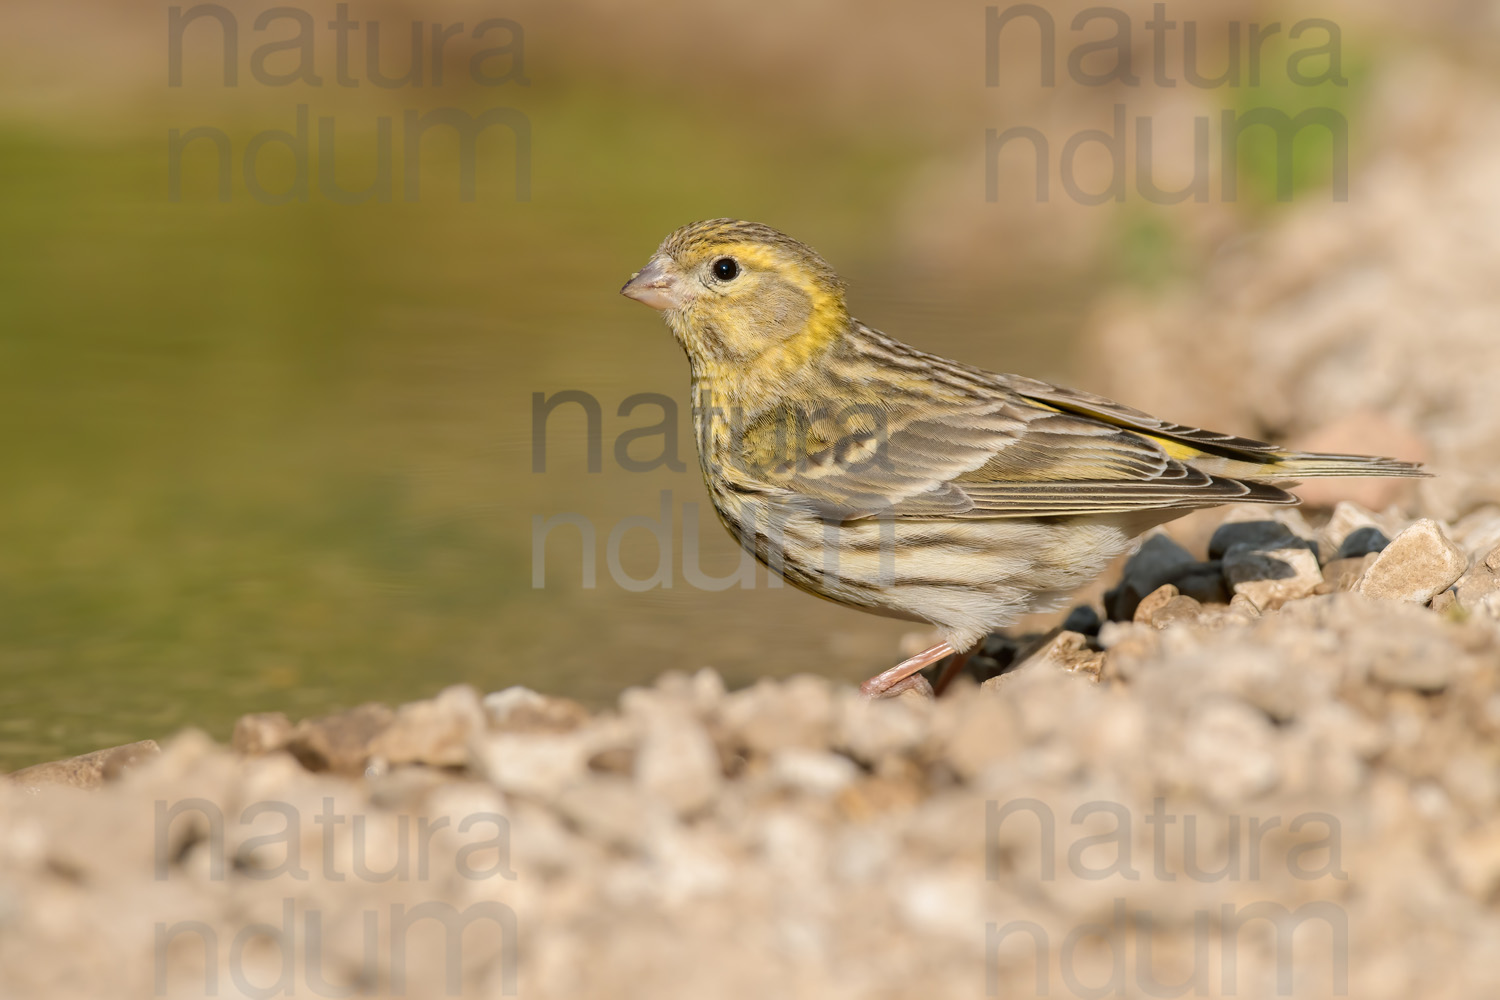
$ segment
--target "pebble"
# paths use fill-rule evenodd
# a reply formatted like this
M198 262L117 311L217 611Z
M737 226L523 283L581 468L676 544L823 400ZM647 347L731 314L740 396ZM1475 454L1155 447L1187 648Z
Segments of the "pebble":
M1079 673L1097 679L1101 673L1103 661L1103 651L1090 649L1088 637L1078 633L1061 631L1045 642L1029 655L1012 670L984 682L981 687L999 687L1024 671L1058 669L1067 673Z
M1241 520L1228 521L1220 526L1211 536L1208 547L1209 560L1223 559L1235 548L1256 551L1273 551L1300 546L1316 553L1316 542L1296 533L1285 522L1277 520Z
M860 696L856 690L846 690L839 698L833 746L849 753L855 760L871 765L883 760L911 753L926 740L935 703L927 699L902 697L897 699L873 700Z
M1244 593L1236 593L1229 603L1229 611L1239 616L1246 623L1262 617L1262 609L1249 597Z
M1226 604L1231 600L1231 596L1224 579L1221 560L1214 560L1197 564L1180 574L1173 577L1171 581L1177 588L1181 596L1191 598L1200 604Z
M471 741L486 728L486 716L476 691L467 685L458 685L446 689L433 699L414 702L400 707L391 723L371 741L370 753L393 765L417 763L441 767L459 767L469 762Z
M1134 621L1139 624L1146 624L1160 630L1179 622L1197 622L1202 616L1203 608L1201 602L1194 598L1180 593L1175 585L1167 583L1146 597L1136 609Z
M1235 543L1223 556L1223 570L1226 581L1236 595L1246 597L1261 611L1273 609L1291 600L1311 595L1323 582L1323 575L1313 550L1298 541L1284 547L1265 549L1256 547L1251 543ZM1281 539L1265 538L1261 544L1284 544L1286 539L1284 535Z
M389 707L378 703L369 703L334 715L304 720L296 725L286 743L286 748L311 771L328 771L348 775L357 775L363 771L370 756L370 743L394 721L395 713Z
M1150 616L1149 623L1153 628L1164 629L1180 623L1194 623L1202 618L1203 606L1197 599L1181 593L1167 602Z
M1500 564L1500 507L1486 506L1475 510L1452 525L1449 534L1457 542L1479 563L1483 563L1492 556Z
M847 757L835 753L788 747L772 755L770 773L772 778L778 785L804 794L826 798L833 797L850 785L860 773L857 765Z
M1363 528L1373 528L1386 534L1381 523L1371 511L1357 504L1344 500L1337 503L1328 521L1317 535L1320 557L1325 562L1335 559L1345 540L1354 532Z
M261 755L271 753L285 748L293 734L293 725L285 714L280 712L246 714L236 721L231 738L231 746L237 752L249 755Z
M834 716L832 684L824 678L800 675L778 685L762 682L729 694L722 707L722 716L726 729L749 750L766 753L790 747L817 748L828 745Z
M1180 590L1174 585L1169 583L1162 585L1142 599L1135 610L1132 619L1135 623L1150 624L1154 614L1180 595Z
M1337 559L1359 558L1367 554L1381 552L1389 545L1390 539L1377 527L1371 525L1358 528L1348 534L1339 546L1336 555Z
M684 710L658 709L649 713L643 721L641 742L634 759L634 776L637 784L644 793L664 803L680 817L693 816L715 802L722 782L720 758L714 743L702 725Z
M1356 590L1368 567L1375 561L1377 553L1368 553L1361 557L1331 560L1323 569L1323 577L1329 591L1344 592Z
M594 777L588 780L569 784L559 790L553 802L560 815L577 826L583 834L612 846L634 851L643 848L654 817L651 804L630 781L610 777Z
M1482 904L1491 904L1500 890L1500 821L1492 821L1459 837L1447 857L1448 863L1465 892L1473 899Z
M1393 686L1424 692L1437 692L1447 687L1451 681L1453 673L1452 663L1443 659L1420 656L1400 655L1380 657L1371 664L1370 673L1374 679Z
M487 695L481 700L490 728L498 731L523 732L565 732L577 728L587 720L589 713L581 704L571 699L545 695L521 686L514 686Z
M1239 702L1217 701L1202 705L1189 721L1183 750L1195 784L1215 801L1230 803L1255 799L1272 789L1280 778L1280 772L1272 747L1274 730L1265 714Z
M1007 698L985 695L937 705L942 710L943 720L941 727L934 726L942 758L963 778L971 780L997 761L1006 759L1018 751L1023 743L1016 708Z
M145 740L92 752L67 759L38 764L10 773L7 778L16 785L33 789L48 785L57 785L85 789L99 788L107 782L116 779L126 771L160 754L161 749L155 740Z
M566 788L584 779L589 773L588 762L593 749L588 741L576 733L502 733L481 740L476 753L483 775L503 792L532 796L545 800L555 798Z
M1061 626L1065 631L1071 631L1090 636L1097 636L1103 622L1098 610L1091 605L1084 604L1074 607L1065 618Z
M1178 575L1197 565L1197 560L1184 548L1164 533L1154 533L1145 539L1138 550L1125 564L1120 584L1106 597L1110 618L1119 621L1132 621L1136 608L1142 599Z
M1488 565L1488 561L1475 564L1450 590L1446 590L1433 599L1433 608L1439 611L1439 601L1449 595L1466 612L1500 620L1500 572Z
M1424 604L1456 582L1465 572L1468 560L1462 550L1449 539L1436 522L1425 519L1416 522L1396 536L1367 569L1359 585L1359 592L1367 597Z

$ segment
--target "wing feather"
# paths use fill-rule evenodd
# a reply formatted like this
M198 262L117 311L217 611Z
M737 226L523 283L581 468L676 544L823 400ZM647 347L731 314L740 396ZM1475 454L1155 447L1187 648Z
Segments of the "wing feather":
M929 519L1021 518L1120 513L1160 508L1194 508L1237 500L1267 503L1296 503L1294 497L1274 487L1213 475L1171 455L1155 437L1085 413L1062 411L1001 388L987 402L943 405L887 400L878 429L863 427L852 433L828 433L810 445L798 460L781 462L766 475L770 482L803 497L825 519L842 521L874 516Z

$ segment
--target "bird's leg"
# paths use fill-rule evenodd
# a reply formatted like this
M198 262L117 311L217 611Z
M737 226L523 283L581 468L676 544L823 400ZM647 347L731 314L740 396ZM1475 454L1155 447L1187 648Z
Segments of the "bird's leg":
M863 682L860 687L861 693L873 699L891 697L913 686L908 680L928 666L949 655L957 652L946 640Z
M955 653L949 662L945 664L934 686L934 696L941 696L967 665L975 650L971 649L967 651Z

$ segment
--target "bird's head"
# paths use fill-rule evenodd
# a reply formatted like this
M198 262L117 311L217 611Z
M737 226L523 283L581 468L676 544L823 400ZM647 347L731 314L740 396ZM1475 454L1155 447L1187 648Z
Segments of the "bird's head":
M623 287L621 293L660 311L695 365L741 367L753 361L788 368L805 363L839 337L849 325L843 284L831 267L809 247L767 226L724 218L689 224L668 235L646 266Z

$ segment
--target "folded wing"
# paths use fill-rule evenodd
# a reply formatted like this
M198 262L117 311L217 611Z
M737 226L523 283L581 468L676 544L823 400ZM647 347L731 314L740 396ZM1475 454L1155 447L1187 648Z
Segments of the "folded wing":
M1001 391L985 402L941 407L887 403L877 418L847 432L816 434L799 457L775 464L762 478L796 493L825 519L838 521L877 516L926 519L1011 518L1105 514L1165 508L1195 508L1233 501L1290 504L1297 498L1274 486L1214 474L1170 453L1170 442L1083 413L1067 412L1015 393Z

